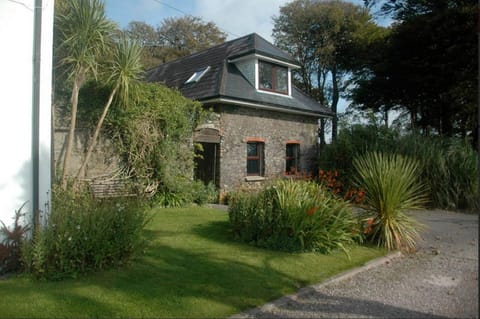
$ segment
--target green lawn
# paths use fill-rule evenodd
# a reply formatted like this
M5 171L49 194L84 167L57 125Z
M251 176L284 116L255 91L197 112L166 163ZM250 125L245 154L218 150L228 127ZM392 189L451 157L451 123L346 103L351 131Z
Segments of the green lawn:
M37 318L70 317L82 318L90 317L225 317L296 291L300 287L319 282L342 271L362 264L371 259L382 255L384 251L373 248L361 247L352 248L350 262L342 251L331 255L312 254L295 254L267 251L231 241L228 229L228 216L226 212L205 208L190 208L186 209L160 209L154 211L154 216L148 227L147 233L150 243L145 253L126 268L88 275L78 279L59 282L41 282L22 276L0 281L0 317L33 317Z

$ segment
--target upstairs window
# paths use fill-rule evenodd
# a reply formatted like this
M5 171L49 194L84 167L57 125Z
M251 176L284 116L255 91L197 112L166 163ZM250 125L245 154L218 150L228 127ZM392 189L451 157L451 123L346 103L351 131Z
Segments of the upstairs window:
M259 89L272 92L284 94L288 94L288 69L285 67L263 61L259 61Z
M252 176L264 176L264 142L247 142L247 175Z
M286 175L293 175L297 173L298 172L299 154L300 148L300 144L295 142L296 143L287 143L286 146L286 154L285 158L286 164Z

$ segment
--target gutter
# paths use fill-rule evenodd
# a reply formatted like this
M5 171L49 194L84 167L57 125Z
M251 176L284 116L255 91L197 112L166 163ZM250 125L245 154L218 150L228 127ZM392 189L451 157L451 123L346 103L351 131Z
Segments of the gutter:
M219 97L217 98L209 99L199 101L202 103L222 103L232 105L241 105L247 107L279 112L293 114L308 116L317 117L324 117L331 118L332 116L327 114L319 113L304 111L288 109L256 103L238 100L227 98Z

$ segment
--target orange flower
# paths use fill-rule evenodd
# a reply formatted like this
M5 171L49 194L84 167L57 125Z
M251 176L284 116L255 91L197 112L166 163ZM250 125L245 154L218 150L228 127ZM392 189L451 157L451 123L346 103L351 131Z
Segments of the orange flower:
M372 230L372 227L367 227L369 228L365 228L364 233L364 234L368 234L372 232L373 228Z
M317 208L318 207L313 207L309 209L308 209L306 213L308 216L312 216Z

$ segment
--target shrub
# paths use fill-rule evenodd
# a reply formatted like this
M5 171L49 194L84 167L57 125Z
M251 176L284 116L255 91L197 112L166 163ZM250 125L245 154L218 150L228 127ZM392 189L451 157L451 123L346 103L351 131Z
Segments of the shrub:
M351 184L351 180L348 177L353 175L354 170L352 164L355 157L370 151L389 152L396 149L399 135L396 131L377 125L366 125L356 124L349 127L342 128L339 133L335 142L324 146L319 162L319 167L327 171L338 171L343 183L346 184Z
M193 184L193 202L199 205L203 205L209 203L213 203L217 202L218 198L218 192L216 189L215 185L212 183L208 183L206 186L203 182L199 181L195 181Z
M112 136L119 152L123 157L125 166L130 170L137 183L144 186L153 185L157 186L151 193L158 192L165 202L176 201L182 202L184 193L181 188L191 183L191 177L194 166L195 153L191 138L196 127L201 123L208 112L204 111L200 103L184 98L178 91L153 83L142 83L138 88L138 99L127 108L114 108L106 121L106 129Z
M375 152L370 152L354 160L354 166L357 171L357 185L366 191L364 203L366 210L363 214L364 218L368 225L366 237L380 245L385 247L389 250L396 249L410 251L414 249L418 236L418 231L422 226L413 218L407 214L408 210L421 208L426 202L423 186L418 182L419 168L418 162L399 155L387 155Z
M360 189L356 189L351 187L347 187L344 183L341 182L338 171L329 171L319 170L318 181L321 185L334 194L343 198L343 199L352 203L359 204L363 201L364 194L364 190Z
M346 252L346 245L353 243L355 239L359 239L357 232L357 222L346 202L336 197L314 182L304 181L296 181L288 179L278 181L256 193L240 192L232 195L230 199L229 216L235 237L257 246L274 249L290 251L317 251L323 253L328 253L335 249L340 248Z
M186 181L176 185L175 189L171 190L166 189L155 196L157 205L164 207L181 207L189 205L193 203L200 205L203 205L209 203L213 203L217 200L218 194L214 185L211 182L207 185L200 181Z
M8 227L1 221L2 226L0 229L0 238L4 237L0 245L0 274L17 271L21 269L21 245L23 244L30 229L29 225L21 225L20 220L25 214L21 212L26 203L25 203L15 212L14 223L12 229Z
M46 225L35 233L33 241L24 248L24 259L27 271L38 277L53 280L76 276L85 273L109 268L121 265L129 261L132 256L141 249L142 242L142 231L147 221L144 205L138 199L126 198L105 199L99 200L85 194L75 195L67 192L55 191L52 200L53 208Z

